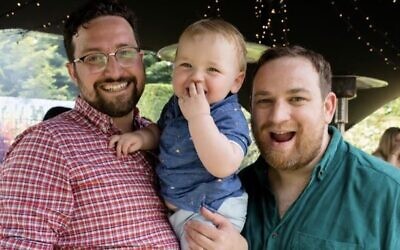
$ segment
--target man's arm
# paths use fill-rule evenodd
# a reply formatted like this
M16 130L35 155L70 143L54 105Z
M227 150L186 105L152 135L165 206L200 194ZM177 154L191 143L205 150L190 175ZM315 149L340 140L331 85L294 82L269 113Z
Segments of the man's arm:
M205 208L201 208L201 214L215 225L215 227L201 222L200 221L192 220L187 223L185 228L186 232L186 235L189 247L193 250L199 249L206 249L210 250L217 249L221 250L225 249L230 250L244 250L248 249L247 241L240 234L227 219L217 213L213 213Z
M31 129L18 139L0 168L0 249L52 249L57 242L59 236L68 225L71 211L73 210L73 197L67 175L66 164L51 135L43 131Z

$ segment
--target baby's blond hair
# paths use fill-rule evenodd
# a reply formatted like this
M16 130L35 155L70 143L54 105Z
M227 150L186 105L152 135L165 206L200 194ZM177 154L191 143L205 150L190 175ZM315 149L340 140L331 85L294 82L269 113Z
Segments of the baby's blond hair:
M194 37L194 36L206 34L213 34L221 36L231 43L235 46L238 60L239 66L240 71L245 71L247 66L246 55L247 55L246 44L243 36L237 28L228 22L221 19L202 19L190 25L184 30L179 39Z

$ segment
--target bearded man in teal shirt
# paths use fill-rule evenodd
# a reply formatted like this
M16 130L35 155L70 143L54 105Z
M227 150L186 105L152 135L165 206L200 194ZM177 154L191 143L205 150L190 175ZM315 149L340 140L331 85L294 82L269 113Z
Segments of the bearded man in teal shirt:
M251 108L253 133L261 154L259 159L240 173L241 180L249 196L247 220L242 234L247 242L232 230L230 225L224 218L203 209L203 214L219 226L213 229L195 222L188 225L187 230L191 248L220 249L311 249L376 249L395 250L400 249L400 171L387 163L364 152L345 142L337 129L329 125L334 115L337 98L331 90L331 71L329 63L319 54L298 46L272 48L264 53L257 64L253 82Z

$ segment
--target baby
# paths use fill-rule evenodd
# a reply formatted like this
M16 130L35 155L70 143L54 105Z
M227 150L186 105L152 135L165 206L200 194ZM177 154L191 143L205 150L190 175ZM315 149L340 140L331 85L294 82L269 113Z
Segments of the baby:
M247 205L247 196L236 173L247 151L250 141L248 125L238 102L237 93L243 84L246 68L246 53L245 42L240 32L231 24L222 20L205 19L196 22L185 29L180 36L174 64L172 80L174 94L163 109L158 124L161 134L158 141L159 132L154 124L146 129L112 137L110 143L111 148L116 146L118 156L139 150L150 149L159 144L159 163L156 169L160 181L161 193L168 208L172 210L170 221L181 242L182 249L188 249L185 238L184 225L189 220L206 220L198 213L202 206L227 217L240 232L246 219Z

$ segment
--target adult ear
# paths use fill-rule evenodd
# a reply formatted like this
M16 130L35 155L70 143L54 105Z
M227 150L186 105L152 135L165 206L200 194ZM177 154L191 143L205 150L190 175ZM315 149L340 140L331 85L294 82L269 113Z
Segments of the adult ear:
M66 66L70 77L74 83L76 86L78 81L77 79L78 79L76 71L76 68L74 63L69 62L65 64L67 65Z
M231 87L231 93L237 93L240 89L244 81L245 76L245 72L241 71L241 73L240 71L234 80L234 82L232 86Z
M332 92L329 92L325 98L324 103L324 113L325 121L328 125L331 122L335 113L336 108L337 104L337 99L336 95Z

